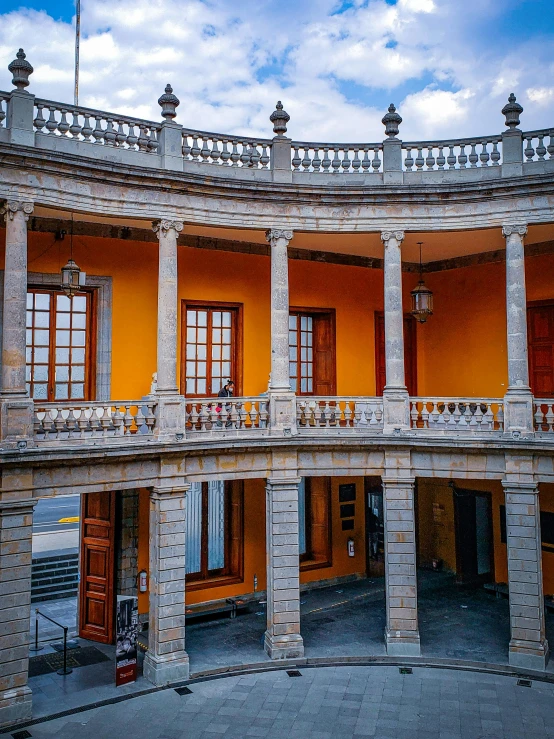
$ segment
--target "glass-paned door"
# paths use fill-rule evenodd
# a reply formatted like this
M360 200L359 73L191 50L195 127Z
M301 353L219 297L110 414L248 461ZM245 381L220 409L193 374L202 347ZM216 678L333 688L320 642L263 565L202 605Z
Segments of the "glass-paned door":
M312 315L293 314L289 316L289 377L292 391L298 394L313 394L314 371L313 354L313 319Z
M190 305L186 307L185 346L185 394L190 397L203 397L216 396L227 380L232 379L236 382L236 342L237 310L233 308L225 308Z
M26 378L28 391L33 399L47 401L90 400L92 338L91 325L91 294L81 293L69 298L63 292L36 289L29 289L27 295L26 330Z
M187 493L185 569L191 579L205 579L224 573L227 565L226 554L229 543L229 538L227 522L229 501L224 481L210 481L206 483L192 483Z

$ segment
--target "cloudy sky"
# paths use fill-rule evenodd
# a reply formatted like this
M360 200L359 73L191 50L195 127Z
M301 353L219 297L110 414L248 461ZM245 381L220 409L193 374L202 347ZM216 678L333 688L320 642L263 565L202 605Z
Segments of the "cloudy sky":
M168 81L181 101L177 120L187 127L222 132L271 136L270 114L279 98L291 116L288 134L297 139L327 141L380 141L384 135L381 119L389 103L394 101L403 117L400 136L406 140L497 133L504 127L500 110L513 90L524 107L522 129L529 130L554 125L554 0L82 0L80 104L90 107L159 120L160 110L156 102ZM12 89L7 66L22 45L35 69L29 90L39 97L66 102L73 101L74 0L2 0L0 7L0 90Z

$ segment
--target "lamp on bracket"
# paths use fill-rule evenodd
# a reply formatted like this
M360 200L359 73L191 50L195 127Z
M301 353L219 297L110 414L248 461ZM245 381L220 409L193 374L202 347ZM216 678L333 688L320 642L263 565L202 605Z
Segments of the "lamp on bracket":
M417 285L411 292L411 313L419 323L425 323L428 317L433 314L433 294L431 290L425 286L422 274L422 248L423 242L418 242L420 253L420 261L419 280Z
M86 273L81 271L79 267L73 259L73 243L74 221L72 212L71 217L70 246L70 254L67 264L61 270L61 288L66 295L70 298L76 293L86 284Z

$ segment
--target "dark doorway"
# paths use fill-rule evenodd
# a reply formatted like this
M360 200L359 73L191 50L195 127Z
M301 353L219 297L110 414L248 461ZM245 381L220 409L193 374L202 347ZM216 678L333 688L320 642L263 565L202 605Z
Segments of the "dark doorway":
M365 505L365 522L366 570L368 577L383 577L385 568L384 561L384 523L383 490L380 478L366 477L364 481Z
M461 585L480 585L493 579L494 562L491 495L486 492L462 489L453 487L456 542L456 582Z
M409 395L413 397L417 396L417 343L416 322L414 317L407 313L404 317L404 348L405 380ZM379 396L383 394L383 390L386 384L385 345L384 316L384 312L375 312L375 339L376 361L376 395Z

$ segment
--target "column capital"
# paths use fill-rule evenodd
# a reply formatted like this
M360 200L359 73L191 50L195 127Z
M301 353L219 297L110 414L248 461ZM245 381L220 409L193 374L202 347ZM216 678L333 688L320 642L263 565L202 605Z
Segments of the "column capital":
M0 500L0 517L12 515L20 515L26 513L32 513L39 500L37 499L31 499L16 500L8 500L4 501Z
M181 221L166 219L160 219L152 222L152 229L159 237L162 232L168 232L169 230L173 230L177 233L181 232L184 226L183 222Z
M400 477L393 475L382 475L381 477L383 485L389 487L414 487L416 478L411 476L407 477Z
M533 494L538 495L539 492L538 483L529 481L525 482L515 482L505 479L501 481L503 487L504 493L520 493Z
M186 497L186 492L190 489L190 484L184 484L186 485L170 486L165 486L153 487L150 493L150 500L164 500L169 498Z
M523 237L527 234L527 224L522 223L520 224L506 224L502 226L502 233L504 237L508 237L513 234L517 234Z
M386 244L393 237L398 243L402 242L405 236L405 232L402 230L388 230L381 232L381 237L382 241Z
M15 213L21 211L24 213L25 221L28 221L29 216L34 212L34 203L29 201L9 200L8 199L0 209L0 214L4 215L4 220L13 220Z
M276 241L284 239L288 242L292 241L293 235L293 231L285 229L272 228L267 230L265 235L267 242L272 246Z

